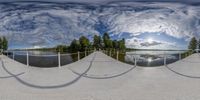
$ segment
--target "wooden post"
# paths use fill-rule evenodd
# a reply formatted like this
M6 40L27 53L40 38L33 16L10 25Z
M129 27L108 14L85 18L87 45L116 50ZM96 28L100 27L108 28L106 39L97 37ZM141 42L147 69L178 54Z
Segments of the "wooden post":
M86 50L85 52L85 58L87 55Z
M60 56L60 52L58 52L58 66L60 69L61 65L61 61Z

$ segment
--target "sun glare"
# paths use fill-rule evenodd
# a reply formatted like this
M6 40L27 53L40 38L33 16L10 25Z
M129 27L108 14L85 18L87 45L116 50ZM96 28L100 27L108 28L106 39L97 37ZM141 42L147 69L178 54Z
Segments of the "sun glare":
M152 58L148 58L147 60L148 62L152 62Z
M153 43L153 39L152 38L148 38L147 41L149 43Z

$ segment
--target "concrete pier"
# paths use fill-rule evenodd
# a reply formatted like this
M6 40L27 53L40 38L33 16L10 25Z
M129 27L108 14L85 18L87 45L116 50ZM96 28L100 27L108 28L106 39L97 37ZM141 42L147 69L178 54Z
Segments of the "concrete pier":
M199 100L200 98L200 54L194 54L188 57L171 64L165 66L155 67L142 67L126 64L118 61L106 55L101 52L95 52L76 62L63 66L59 68L44 68L28 67L5 56L1 55L0 70L0 100Z

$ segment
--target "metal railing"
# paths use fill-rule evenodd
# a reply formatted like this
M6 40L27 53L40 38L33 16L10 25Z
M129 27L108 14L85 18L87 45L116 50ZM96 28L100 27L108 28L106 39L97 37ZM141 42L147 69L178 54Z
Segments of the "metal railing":
M79 51L75 53L64 53L64 54L59 52L56 54L33 54L28 51L23 51L23 53L19 53L19 51L5 51L2 53L12 59L27 65L28 66L45 67L49 67L47 66L37 66L37 64L36 63L42 62L43 59L44 61L46 57L46 61L48 59L50 59L55 62L45 62L48 63L52 63L52 65L49 64L51 68L52 67L59 67L59 68L63 65L65 65L73 62L78 61L83 58L94 52L94 50L89 51L79 52ZM40 60L37 60L38 59ZM68 60L70 61L67 61Z
M140 54L134 53L124 52L120 52L116 50L115 51L113 50L103 50L102 52L107 55L119 61L121 61L127 63L129 62L126 61L121 59L118 57L124 56L124 58L122 59L125 59L125 56L131 56L129 57L133 59L131 59L131 64L134 64L135 66L138 65L139 62L144 62L144 60L139 58L139 57L136 56L146 55L144 56L151 55L155 55L160 57L160 59L163 59L162 64L159 64L159 66L162 65L166 66L166 65L171 63L182 59L194 53L195 52L196 52L198 51L186 50L182 52L174 53L170 54L166 53L158 54ZM174 57L175 55L174 61L169 61L169 57L173 55ZM154 52L156 52L155 50Z

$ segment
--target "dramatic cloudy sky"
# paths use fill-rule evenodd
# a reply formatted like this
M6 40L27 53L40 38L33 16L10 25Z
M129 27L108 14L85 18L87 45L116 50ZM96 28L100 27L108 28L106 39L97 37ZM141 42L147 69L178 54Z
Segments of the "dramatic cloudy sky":
M51 47L60 44L64 44L68 45L73 39L78 39L82 35L86 36L91 39L95 35L93 34L101 35L105 32L108 32L113 39L119 39L126 38L126 46L131 48L148 49L186 49L189 41L193 37L200 37L200 5L197 0L146 0L143 3L144 0L129 0L125 1L113 0L74 0L72 4L70 0L43 0L39 2L16 2L16 0L5 0L7 1L0 0L0 35L8 37L9 43L9 49L18 48L28 48L47 47ZM139 2L134 2L136 1L141 1Z

